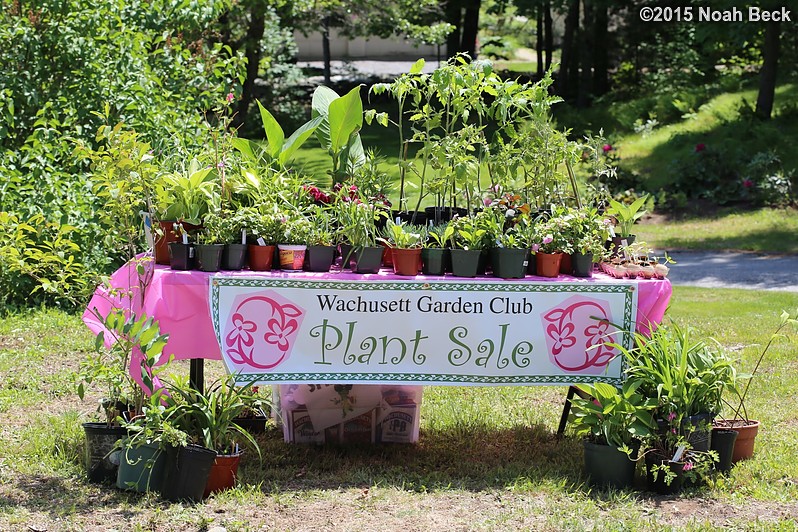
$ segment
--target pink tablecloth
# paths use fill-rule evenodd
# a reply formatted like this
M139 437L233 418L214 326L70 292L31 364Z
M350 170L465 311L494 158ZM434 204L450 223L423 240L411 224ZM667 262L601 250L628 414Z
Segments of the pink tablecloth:
M197 271L177 271L150 262L145 264L145 278L146 286L143 299L136 288L141 284L135 268L128 265L121 268L111 278L112 287L124 288L133 287L132 297L116 295L109 296L107 290L101 287L96 291L83 316L84 322L95 334L104 328L94 311L104 316L115 305L131 309L137 313L142 311L159 321L161 332L169 334L169 340L164 351L166 355L174 355L175 359L201 358L208 359L221 359L221 353L213 331L208 301L209 281L213 274ZM637 330L645 334L650 330L650 326L661 322L668 305L672 291L671 283L666 280L637 280L638 293ZM343 272L320 273L300 272L253 272L246 270L239 272L222 272L226 275L239 275L246 276L259 275L280 278L289 278L355 280L380 280L411 279L392 274L385 270L378 274L366 275ZM509 282L526 282L608 283L619 282L603 274L596 274L591 279L584 279L561 275L556 279L528 276L524 279ZM490 277L481 277L480 281L508 282ZM443 279L443 277L431 277L430 279Z

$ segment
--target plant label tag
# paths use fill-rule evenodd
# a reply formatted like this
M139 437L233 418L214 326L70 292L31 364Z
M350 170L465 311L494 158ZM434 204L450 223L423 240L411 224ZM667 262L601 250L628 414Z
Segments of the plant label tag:
M194 253L195 249L192 245L192 247L189 247L189 259L194 258Z
M141 215L143 219L143 223L145 234L145 239L149 248L154 248L154 239L152 225L152 219L150 213L144 211L140 211L140 215Z
M264 246L266 245L265 241L262 237L258 237L257 242L258 245L260 246Z
M523 262L523 266L526 268L528 266L529 262L528 260L524 260Z
M182 233L182 244L187 245L188 243L188 237L187 233L181 231ZM182 230L182 225L181 228Z
M395 219L395 224L397 224L397 225L401 223L401 218L397 216Z
M685 445L680 445L676 450L676 451L671 461L674 462L678 462L681 458L685 450Z
M242 245L246 245L246 229L242 229L241 243Z
M616 237L614 226L610 225L608 228L611 237L614 238Z

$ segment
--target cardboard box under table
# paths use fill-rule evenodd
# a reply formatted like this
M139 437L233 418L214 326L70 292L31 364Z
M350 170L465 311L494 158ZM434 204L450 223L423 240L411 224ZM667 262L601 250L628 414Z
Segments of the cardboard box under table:
M298 384L300 385L280 385L280 405L282 413L284 437L286 442L323 444L328 443L415 443L419 438L419 417L422 394L422 386L346 384Z

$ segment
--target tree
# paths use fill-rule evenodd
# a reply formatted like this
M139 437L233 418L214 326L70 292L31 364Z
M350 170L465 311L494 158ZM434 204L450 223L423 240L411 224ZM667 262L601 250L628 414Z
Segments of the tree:
M406 37L416 43L435 44L442 44L453 27L448 24L439 22L442 14L438 0L322 0L309 5L298 4L294 9L292 22L297 29L304 32L315 30L321 30L323 38L325 83L330 84L329 29L334 28L338 29L340 34L350 38L375 36L385 38L396 35Z
M481 6L481 0L446 0L446 20L453 28L447 39L447 53L450 58L462 53L467 53L472 59L477 57L477 41L479 25L479 13Z
M777 77L777 68L780 52L780 43L781 25L777 20L766 23L764 34L762 51L763 61L762 67L760 71L760 80L755 112L757 116L767 120L771 117L775 96L775 89Z

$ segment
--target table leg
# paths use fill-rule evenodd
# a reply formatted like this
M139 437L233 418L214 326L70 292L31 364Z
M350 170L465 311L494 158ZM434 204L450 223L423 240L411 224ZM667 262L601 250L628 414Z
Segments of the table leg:
M204 393L204 359L200 358L192 358L190 361L190 386L200 393Z
M584 399L589 399L588 395L580 390L574 385L569 386L560 421L557 433L557 437L561 437L563 435L566 426L571 405L571 400L575 394Z

